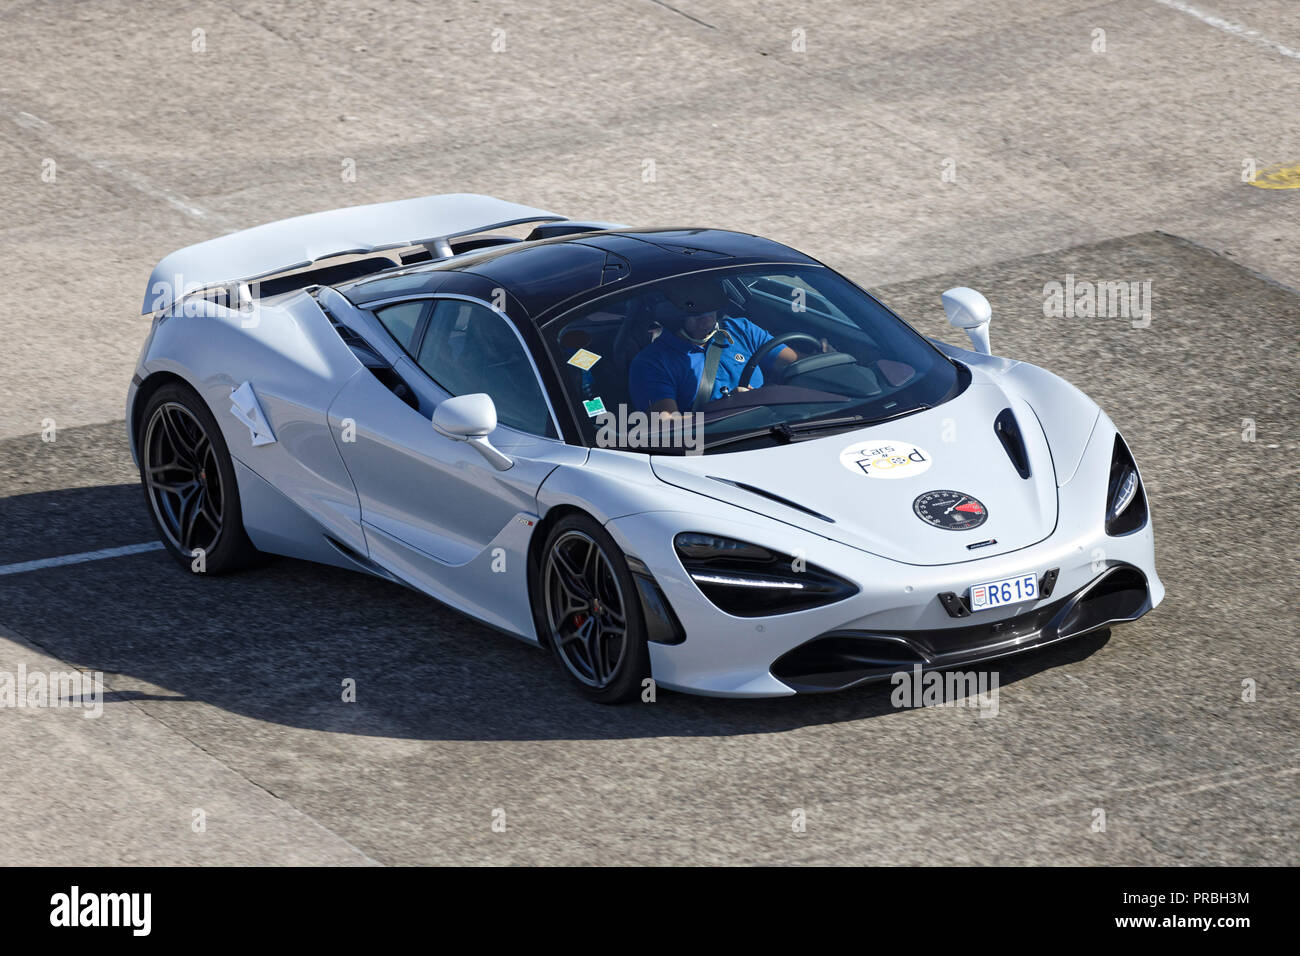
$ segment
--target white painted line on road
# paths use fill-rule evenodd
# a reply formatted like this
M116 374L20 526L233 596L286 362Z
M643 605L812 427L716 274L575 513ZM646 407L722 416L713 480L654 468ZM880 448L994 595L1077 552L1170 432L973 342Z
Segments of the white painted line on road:
M1205 12L1182 0L1154 0L1158 3L1194 17L1213 27L1256 44L1268 47L1285 56L1300 60L1300 50L1293 49L1272 39L1245 25Z
M114 177L151 198L162 201L184 214L196 220L224 225L223 218L172 191L157 185L141 174L88 154L69 138L45 120L26 111L12 109L8 104L1 104L15 124L36 134L57 150L67 153L98 171Z
M55 567L88 562L160 550L164 547L161 542L154 541L119 547L5 565L0 565L0 576L21 573Z

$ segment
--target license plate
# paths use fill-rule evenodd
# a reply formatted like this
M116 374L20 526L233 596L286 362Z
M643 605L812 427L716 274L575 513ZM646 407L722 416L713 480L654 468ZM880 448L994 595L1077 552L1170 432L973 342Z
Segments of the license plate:
M1037 599L1039 595L1036 573L1030 573L996 581L974 585L970 590L970 608L972 612L984 610L1015 603Z

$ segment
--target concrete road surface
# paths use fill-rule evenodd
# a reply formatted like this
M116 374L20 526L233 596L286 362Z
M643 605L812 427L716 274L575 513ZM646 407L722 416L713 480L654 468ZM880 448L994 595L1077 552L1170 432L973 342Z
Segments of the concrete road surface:
M0 675L86 668L106 674L102 716L85 720L86 707L0 709L0 863L1297 863L1297 640L1300 312L1300 188L1300 128L1300 7L1279 0L938 2L929 4L615 0L598 5L546 3L264 4L12 3L0 8L0 503ZM897 710L886 687L805 699L724 702L663 693L656 703L609 710L578 701L546 656L394 585L288 560L228 579L188 577L156 549L64 565L54 558L150 543L152 533L124 440L121 403L146 326L137 313L151 266L168 251L231 230L323 208L448 191L486 192L582 218L751 229L803 248L869 286L926 334L958 341L937 307L942 288L972 284L994 303L993 350L1061 373L1097 399L1126 434L1149 482L1166 603L1138 623L1001 665L997 715L966 706ZM1150 321L1045 316L1044 286L1065 279L1150 283ZM356 703L339 700L344 678L357 681Z

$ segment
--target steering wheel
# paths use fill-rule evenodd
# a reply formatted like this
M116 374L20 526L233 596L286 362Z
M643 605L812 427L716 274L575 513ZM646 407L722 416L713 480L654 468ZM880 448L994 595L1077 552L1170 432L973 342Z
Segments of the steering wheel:
M790 342L801 340L811 343L816 349L821 350L821 341L810 334L799 332L789 332L772 338L757 350L744 366L737 387L747 387L756 368L769 354ZM780 380L785 383L794 377L823 368L845 364L856 363L856 358L846 353L833 352L815 354L795 361L786 366L780 374Z
M748 387L754 371L763 360L776 349L783 346L792 341L803 340L812 343L819 351L821 347L821 341L808 334L800 332L790 332L772 338L762 345L749 359L743 369L738 382L738 387Z

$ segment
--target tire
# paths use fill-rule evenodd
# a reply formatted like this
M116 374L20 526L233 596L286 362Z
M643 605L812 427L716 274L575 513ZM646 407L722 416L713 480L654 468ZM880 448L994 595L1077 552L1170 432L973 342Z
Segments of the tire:
M545 637L560 667L583 696L597 703L623 704L640 696L643 681L650 676L650 658L637 590L624 557L614 540L592 517L574 513L559 520L551 530L544 545L539 576L540 624L547 629Z
M140 419L141 427L137 437L142 489L155 530L168 553L191 573L223 574L256 564L260 556L244 530L234 467L219 426L203 399L190 387L174 382L163 385L149 397ZM193 552L202 548L202 562Z

